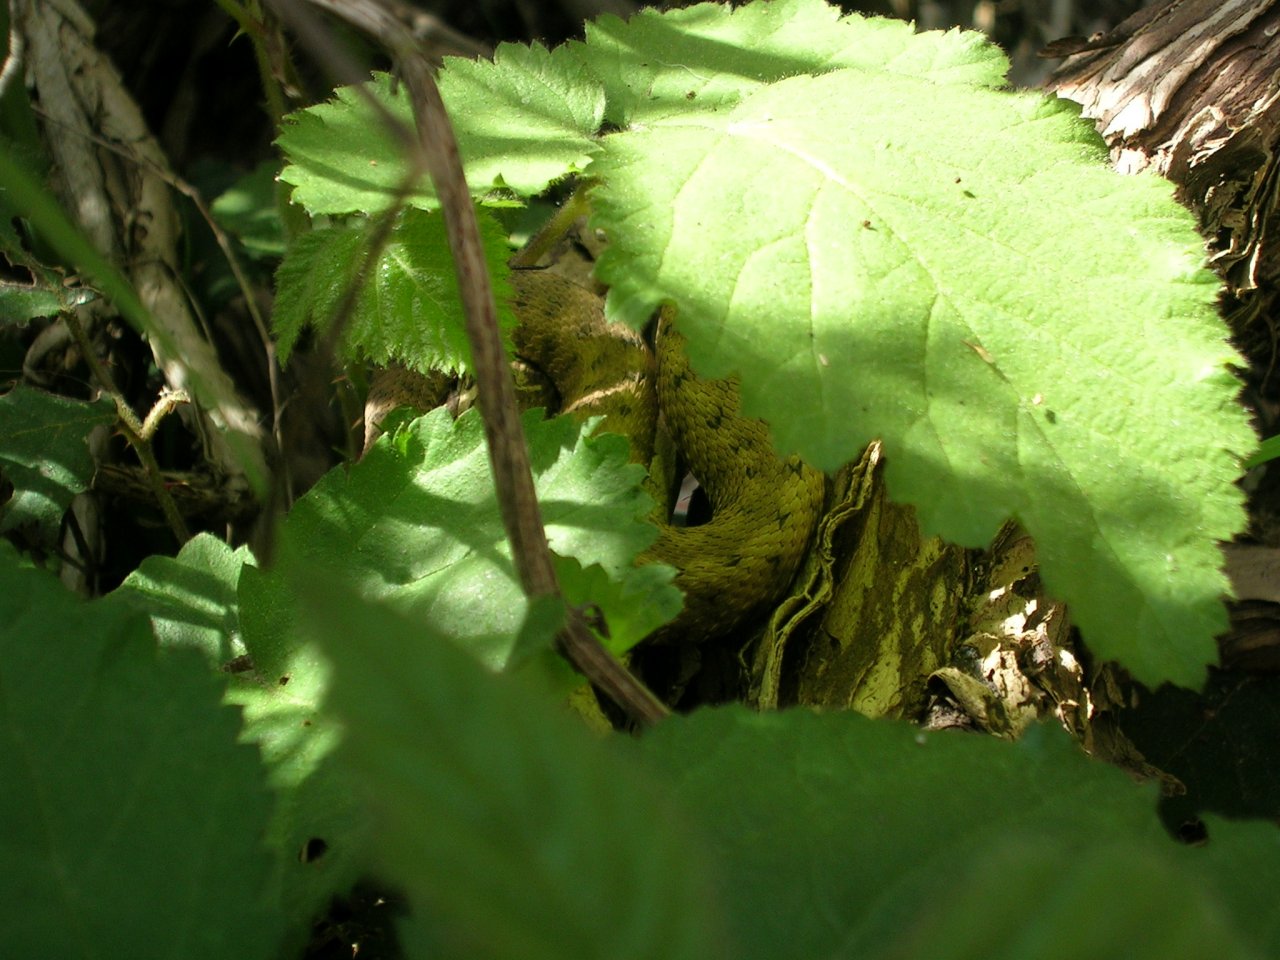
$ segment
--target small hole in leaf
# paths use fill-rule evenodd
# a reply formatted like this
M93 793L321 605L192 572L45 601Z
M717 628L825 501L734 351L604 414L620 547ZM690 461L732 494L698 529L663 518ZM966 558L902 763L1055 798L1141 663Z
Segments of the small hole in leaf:
M1183 822L1176 827L1176 835L1179 841L1188 845L1197 846L1207 843L1208 839L1208 832L1206 824L1197 817Z
M299 861L305 864L315 862L327 852L328 846L327 842L321 838L317 837L312 837L306 841L299 854Z

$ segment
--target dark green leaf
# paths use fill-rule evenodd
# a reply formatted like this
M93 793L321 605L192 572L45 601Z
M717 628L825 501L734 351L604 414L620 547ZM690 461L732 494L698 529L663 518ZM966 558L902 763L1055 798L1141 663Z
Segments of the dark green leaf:
M849 714L786 713L760 716L735 707L666 721L639 742L644 755L672 775L689 810L696 810L732 882L720 890L742 942L738 957L1068 957L1265 956L1280 948L1274 911L1257 906L1280 879L1280 833L1273 825L1213 825L1207 850L1183 848L1165 835L1155 814L1155 786L1136 787L1119 770L1088 760L1060 731L1035 727L1017 744L958 733L935 733Z
M0 464L15 489L0 519L0 531L26 523L35 523L49 542L56 538L62 515L76 494L88 489L93 471L93 463L86 440L91 429L114 422L114 410L109 401L81 402L20 385L0 398Z
M376 844L390 878L406 890L416 911L445 921L457 945L452 955L551 960L634 957L675 960L729 955L713 924L714 905L707 895L704 856L676 810L618 742L597 740L524 675L492 675L443 637L429 619L410 619L378 603L362 602L342 581L300 569L295 587L302 599L307 627L335 663L331 702L344 721L346 738L340 754L359 776L379 814Z
M285 252L286 244L276 200L278 161L264 161L214 200L210 209L219 224L238 239L248 252L260 257L281 257Z
M273 861L263 841L272 805L256 750L238 742L241 724L235 711L220 706L220 687L196 652L178 649L159 654L145 619L119 605L81 604L45 573L21 569L11 547L0 544L0 785L0 862L5 863L0 915L5 953L17 957L87 957L140 956L219 960L275 957L283 926L267 895Z
M470 354L454 265L441 217L410 209L402 216L376 260L364 270L364 282L344 328L343 343L347 357L383 363L395 360L420 371L439 369L460 371L468 369ZM272 322L278 336L280 359L286 360L303 329L308 325L327 329L367 257L368 226L364 222L351 226L331 227L302 235L294 244L277 272L278 294ZM498 308L500 326L505 333L514 323L505 262L508 254L504 230L490 215L478 214Z

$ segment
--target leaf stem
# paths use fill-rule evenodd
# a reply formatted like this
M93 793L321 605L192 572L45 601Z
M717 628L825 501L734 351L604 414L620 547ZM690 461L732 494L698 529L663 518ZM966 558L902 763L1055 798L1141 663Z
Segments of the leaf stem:
M526 245L510 258L509 265L513 268L531 268L537 266L540 260L552 250L555 246L567 233L577 219L588 212L589 206L586 194L587 183L581 182L575 189L572 194L539 231L530 239Z

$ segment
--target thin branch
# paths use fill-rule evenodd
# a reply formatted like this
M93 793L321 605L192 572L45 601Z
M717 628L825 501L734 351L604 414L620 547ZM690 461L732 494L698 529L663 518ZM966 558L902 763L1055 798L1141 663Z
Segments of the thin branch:
M417 131L409 154L422 160L436 187L455 264L478 388L478 401L486 433L499 504L518 575L526 596L560 596L536 496L513 384L497 322L495 305L472 199L466 185L456 141L429 64L411 30L391 6L372 0L309 0L377 38L395 58L412 103ZM667 709L642 683L604 649L576 610L570 607L567 625L557 639L562 654L638 723L650 725L668 714ZM319 31L298 0L273 0L280 14L298 29L305 43Z
M68 310L63 314L63 318L81 350L94 378L114 401L122 432L134 450L142 465L150 487L172 532L180 545L185 544L191 537L185 522L167 488L150 444L150 435L116 386L110 373L98 358L94 347L74 310Z

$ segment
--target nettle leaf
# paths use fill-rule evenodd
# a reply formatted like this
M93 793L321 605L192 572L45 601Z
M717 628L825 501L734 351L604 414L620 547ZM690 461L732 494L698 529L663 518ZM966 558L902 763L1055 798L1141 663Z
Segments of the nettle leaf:
M736 706L670 718L637 742L641 754L668 776L723 861L718 876L732 879L718 892L738 939L732 955L743 958L858 956L872 958L1078 957L1115 955L1117 943L1132 957L1203 956L1259 957L1273 954L1280 944L1275 913L1262 902L1280 873L1280 831L1272 824L1211 823L1206 849L1176 845L1158 825L1154 785L1136 786L1120 770L1089 760L1059 729L1036 727L1017 743L919 729L848 713L752 713Z
M703 376L741 375L744 412L769 419L779 449L831 470L879 436L885 441L890 492L917 508L923 527L965 545L984 545L1006 516L1017 516L1036 540L1046 586L1067 601L1096 654L1123 662L1143 682L1200 683L1227 617L1220 599L1228 590L1216 544L1243 527L1238 458L1255 447L1228 364L1239 361L1213 308L1219 285L1206 269L1191 215L1173 202L1169 184L1153 178L1117 176L1104 166L1102 145L1066 102L917 79L885 71L851 69L778 82L725 111L658 122L604 139L604 155L592 168L596 220L613 242L598 264L611 314L638 326L660 302L674 300L693 366Z
M364 601L345 578L326 568L301 565L291 571L307 629L335 665L330 703L345 725L341 753L378 814L374 842L388 879L404 890L417 915L445 928L449 949L430 952L431 956L526 958L711 958L731 955L716 925L718 903L708 896L707 858L664 786L638 767L626 741L601 741L525 674L492 675L450 642L447 619L408 618L383 603Z
M845 67L864 67L941 82L997 87L1004 84L1009 60L980 33L957 31L916 34L911 25L897 20L843 13L823 0L775 0L733 8L726 4L703 3L664 12L647 8L626 20L608 14L586 25L586 41L569 46L603 86L607 99L605 120L619 126L729 107L760 86L800 74L823 73Z
M332 471L295 505L284 527L278 566L286 570L307 563L338 573L365 597L387 599L497 667L506 662L525 616L526 602L514 572L495 497L480 417L471 411L455 421L441 408L380 439L358 464ZM587 567L597 565L624 586L603 597L592 596L610 621L631 622L637 618L624 608L638 594L658 595L669 607L679 592L668 582L662 590L653 583L658 574L632 566L635 556L652 542L656 531L646 520L653 503L642 487L643 469L628 462L627 440L611 434L590 435L566 417L543 422L535 410L524 419L540 506L552 550ZM623 630L622 639L635 642L635 630Z
M350 358L362 357L380 364L395 360L420 371L435 370L463 371L469 368L470 354L455 269L441 217L407 209L391 232L390 238L368 270L343 332L343 352ZM367 258L369 226L363 221L350 225L319 229L299 237L277 271L277 305L272 320L282 361L288 357L305 327L327 328ZM505 262L509 253L504 229L491 217L478 210L478 218L497 303L499 323L504 335L515 324Z
M650 564L626 570L625 578L612 575L597 563L585 568L571 559L557 557L556 570L565 600L590 612L590 604L608 613L605 624L609 632L605 644L612 650L624 653L659 627L674 619L683 607L681 595L672 585L673 569L661 564Z
M73 400L20 385L0 398L0 466L15 489L0 518L0 530L8 530L25 523L34 523L48 541L56 538L62 515L76 495L88 489L95 468L86 440L93 428L114 423L114 409L109 400L101 399L92 403Z
M0 546L0 768L5 772L0 793L0 862L5 863L6 881L0 911L6 951L18 956L76 957L137 954L142 945L149 956L182 958L275 957L284 926L267 896L273 860L262 840L272 808L256 749L238 742L241 721L235 711L219 706L220 686L198 654L185 648L158 652L146 618L121 605L81 603L44 572L21 568L11 546Z
M274 900L279 903L294 941L300 943L310 931L311 922L333 897L347 892L367 867L367 815L357 802L354 789L331 757L339 736L334 722L318 709L327 685L328 667L312 646L302 645L278 614L286 609L279 598L261 588L268 583L245 546L234 550L216 537L201 533L186 544L175 558L149 556L119 588L94 607L101 609L120 607L145 613L161 646L197 649L225 681L224 702L243 708L243 740L259 747L276 801L266 841L275 853Z
M158 642L164 647L188 647L201 651L213 668L219 668L246 652L240 634L236 588L242 567L253 558L246 546L234 550L221 540L207 533L201 533L185 544L175 558L156 555L147 557L103 603L122 603L149 616Z
M490 62L448 58L439 78L441 94L450 113L470 190L478 200L501 203L541 193L553 181L585 167L594 151L593 138L603 118L604 96L568 49L550 51L539 45L501 44ZM277 142L289 162L280 178L296 187L292 199L314 214L376 213L393 204L408 172L404 148L389 135L379 115L350 87L337 90L336 100L288 116ZM389 76L379 73L366 88L411 131L415 128L403 85L393 96ZM427 177L407 199L410 204L429 209L439 204Z

